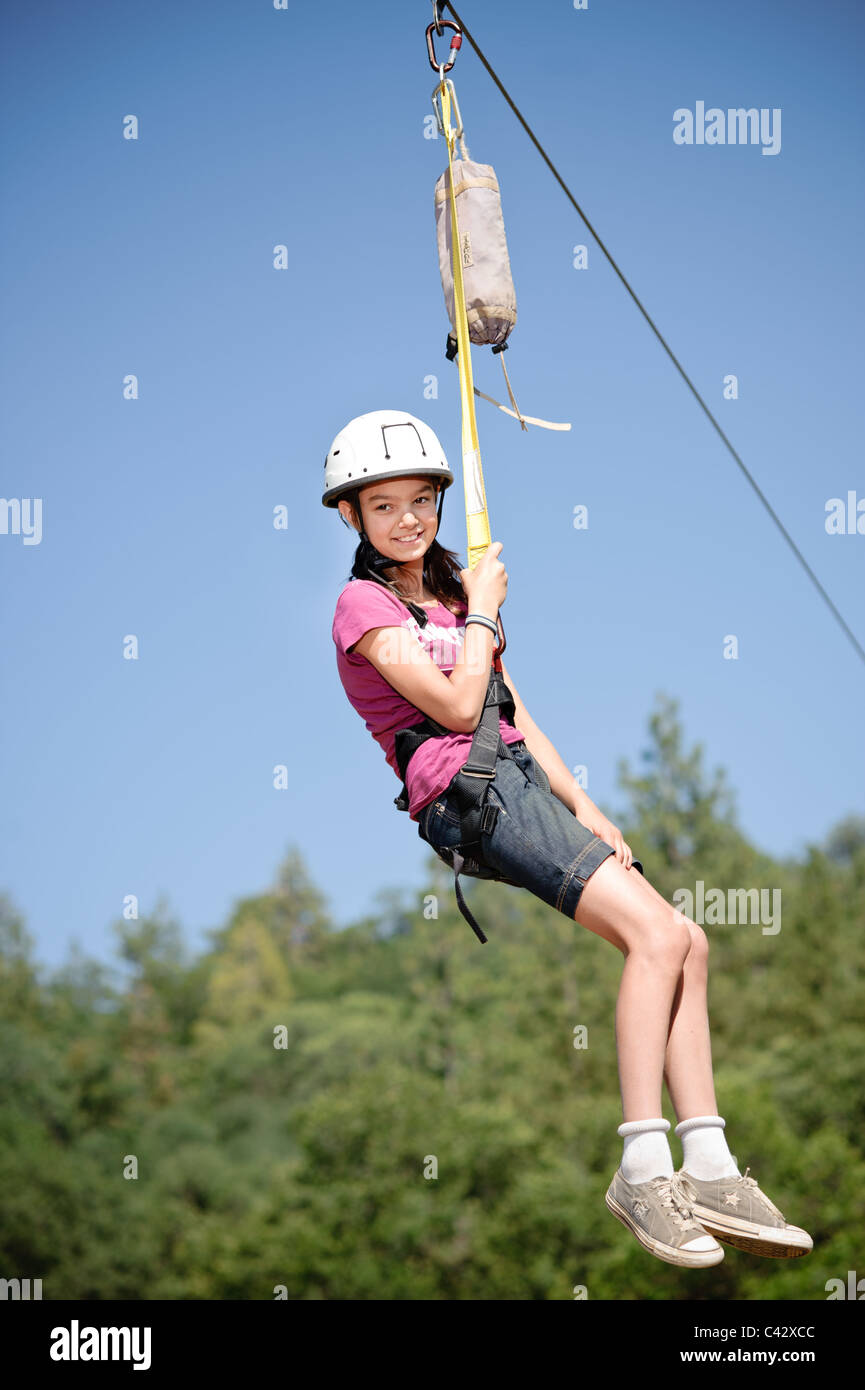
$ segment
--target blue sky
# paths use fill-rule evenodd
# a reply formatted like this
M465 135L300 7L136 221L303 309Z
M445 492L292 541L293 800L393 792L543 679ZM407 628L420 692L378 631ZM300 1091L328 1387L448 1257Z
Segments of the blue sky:
M420 891L428 849L392 802L400 786L338 682L330 621L354 551L350 534L321 502L324 453L344 422L370 409L402 408L430 421L459 475L459 394L437 261L432 190L448 159L444 141L423 138L435 78L424 53L429 3L308 6L231 2L7 6L2 21L2 496L43 499L40 543L1 534L3 782L0 879L49 965L63 962L71 941L106 959L125 895L137 894L142 915L164 902L196 950L242 898L268 888L287 849L296 845L339 924L375 910L380 890ZM509 572L506 663L527 707L570 766L588 765L590 795L611 813L622 809L616 759L638 766L656 691L677 697L687 745L703 741L707 768L726 767L744 830L768 852L796 855L863 802L863 666L465 39L453 72L471 158L493 165L499 180L518 308L507 367L523 412L574 425L568 434L520 427L483 400L476 405L491 528ZM825 534L825 502L865 488L862 454L862 8L852 3L603 4L519 6L511 0L461 0L464 21L862 644L865 536ZM704 106L781 109L781 147L674 144L674 110ZM504 376L488 348L473 349L475 384L501 401ZM442 542L466 554L461 486L445 502ZM725 374L738 376L739 400L722 399ZM275 765L291 767L287 790L272 787ZM723 660L725 635L738 637L739 660ZM578 503L590 508L586 532L571 524ZM588 270L572 267L578 244L589 245ZM139 139L122 138L126 116L138 117ZM126 375L138 377L138 400L123 399ZM127 634L139 641L138 660L122 657ZM290 509L288 530L272 526L279 505ZM272 265L278 244L288 247L289 269Z

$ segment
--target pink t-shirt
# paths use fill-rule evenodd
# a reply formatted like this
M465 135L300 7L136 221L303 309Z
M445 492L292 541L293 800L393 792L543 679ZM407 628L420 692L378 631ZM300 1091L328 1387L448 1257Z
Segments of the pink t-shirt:
M422 722L425 713L404 699L363 654L348 651L368 630L388 625L406 628L445 674L450 676L465 638L465 599L458 616L441 604L427 607L428 623L422 628L404 603L375 580L350 579L338 596L332 629L339 675L349 700L381 747L399 779L399 771L395 751L395 734L399 729ZM422 809L445 789L469 757L473 733L451 732L445 735L429 738L411 757L407 773L410 818L417 820ZM525 736L500 715L500 732L505 743L515 743Z

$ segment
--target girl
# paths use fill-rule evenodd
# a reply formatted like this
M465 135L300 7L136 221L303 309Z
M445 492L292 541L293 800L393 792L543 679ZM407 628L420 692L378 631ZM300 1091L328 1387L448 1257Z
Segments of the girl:
M813 1247L810 1236L787 1222L746 1171L742 1176L727 1145L714 1091L707 1007L707 939L704 930L667 904L642 875L623 836L577 784L557 751L532 719L502 661L502 674L513 703L513 722L498 709L499 740L494 779L483 783L492 812L479 839L490 875L523 887L620 950L625 960L616 1009L616 1039L623 1114L624 1153L605 1197L608 1208L654 1256L675 1265L699 1268L720 1263L725 1253L714 1237L740 1249L775 1257L803 1256ZM486 702L499 610L507 595L507 573L499 557L501 543L492 543L473 570L458 568L457 556L437 541L444 491L454 480L440 443L428 425L403 411L378 411L355 418L336 436L326 459L324 502L360 535L350 578L337 600L332 632L340 677L349 698L399 777L396 731L431 720L441 733L422 742L409 758L405 781L409 813L424 840L445 857L465 841L460 798L455 792ZM684 1150L683 1168L676 1174L661 1108L661 1080L666 1080Z

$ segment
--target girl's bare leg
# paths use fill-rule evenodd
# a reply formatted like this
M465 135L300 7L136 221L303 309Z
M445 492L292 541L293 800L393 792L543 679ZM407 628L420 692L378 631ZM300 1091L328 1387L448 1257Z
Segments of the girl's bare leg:
M679 914L686 924L691 936L691 949L685 961L673 1002L665 1059L664 1074L672 1104L678 1120L698 1115L718 1114L714 1086L707 1001L709 943L705 933L697 924ZM669 907L648 881L638 875L644 894L658 905Z
M616 1039L624 1121L657 1117L662 1114L661 1085L665 1078L678 1120L696 1115L717 1114L706 1001L708 944L704 931L667 903L636 869L627 870L611 855L597 868L585 884L574 920L610 941L624 953L625 961L616 1007Z

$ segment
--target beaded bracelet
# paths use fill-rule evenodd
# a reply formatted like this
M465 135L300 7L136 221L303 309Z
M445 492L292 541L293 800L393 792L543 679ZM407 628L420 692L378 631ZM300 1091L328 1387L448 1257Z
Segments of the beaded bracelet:
M497 638L498 635L498 625L485 615L474 613L468 613L465 619L465 627L472 621L481 623L488 627Z

